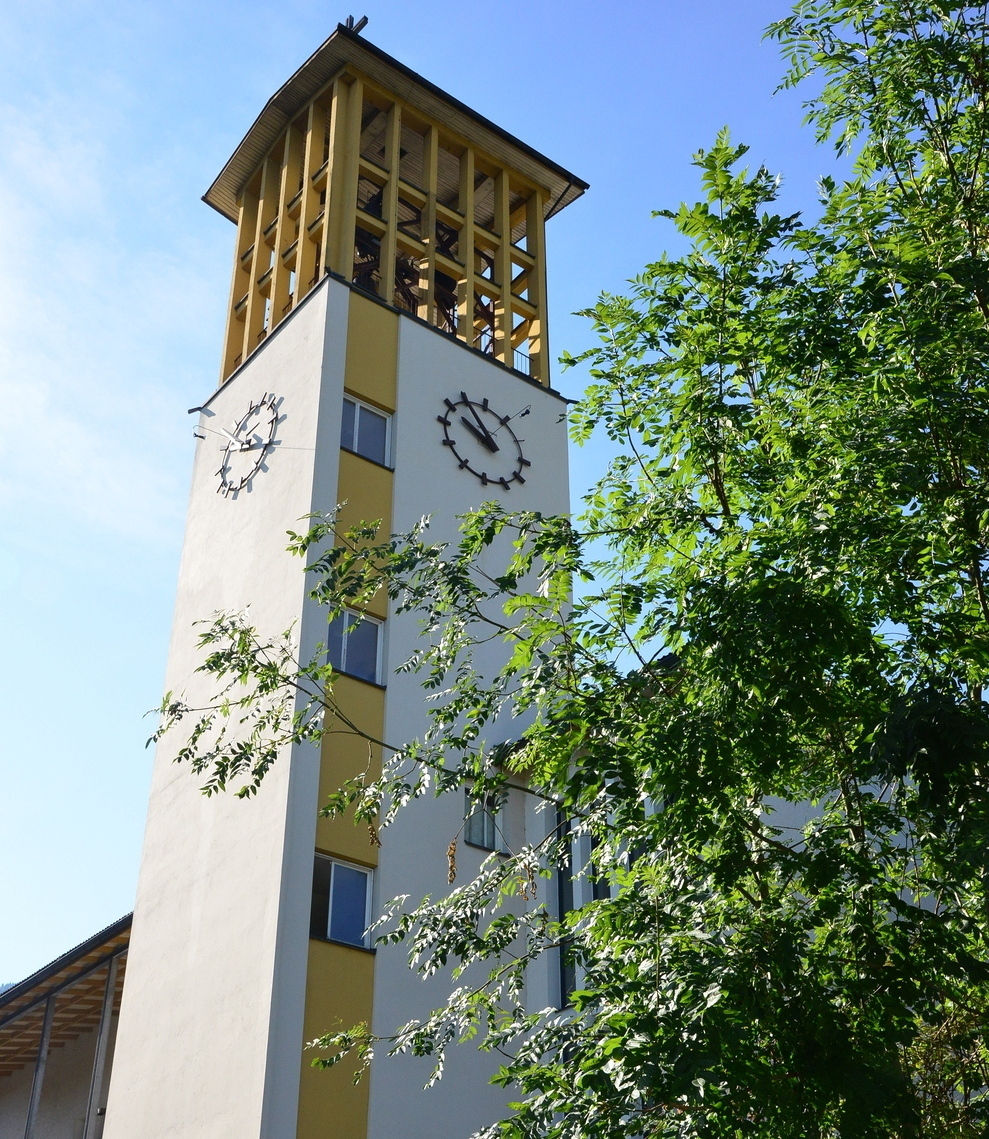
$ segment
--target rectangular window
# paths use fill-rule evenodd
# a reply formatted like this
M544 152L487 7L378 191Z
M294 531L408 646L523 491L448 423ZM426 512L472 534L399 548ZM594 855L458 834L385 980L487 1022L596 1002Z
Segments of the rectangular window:
M467 843L491 851L504 849L504 843L501 838L496 819L498 805L493 794L485 795L483 802L472 798L470 792L465 789L465 813L464 838Z
M328 630L328 660L335 670L375 684L381 684L381 620L348 610L330 622Z
M599 845L598 839L594 838L591 842L591 891L593 900L606 900L611 898L610 884L606 873L600 865L595 855Z
M557 812L558 835L565 840L564 856L557 868L557 897L558 914L560 921L575 908L573 869L573 843L570 822L562 813ZM569 1007L571 1003L571 995L576 987L576 971L570 938L564 938L559 951L560 983L559 1008Z
M390 416L359 401L350 397L345 397L343 403L341 442L342 447L382 465L388 466L389 461L390 427Z
M367 928L371 920L371 870L317 854L314 859L310 937L336 941L365 948L369 947Z

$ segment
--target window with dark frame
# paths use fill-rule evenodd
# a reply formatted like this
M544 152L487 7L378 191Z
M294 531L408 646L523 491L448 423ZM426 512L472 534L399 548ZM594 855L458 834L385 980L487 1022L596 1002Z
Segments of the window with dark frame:
M557 868L557 903L560 922L575 908L573 868L573 843L570 820L565 817L562 812L557 812L557 827L559 836L564 842L564 854ZM576 987L576 972L571 938L564 938L561 942L559 953L559 980L560 984L559 1005L560 1009L569 1007L571 1003L571 995Z
M327 654L330 665L337 671L376 684L381 684L381 621L357 612L346 610L331 621L328 627Z
M592 902L611 899L611 883L599 853L601 844L596 836L575 835L571 819L557 811L557 832L562 844L561 856L556 869L557 913L561 922L570 913ZM571 937L563 937L559 953L559 1008L570 1007L572 994L578 983L578 972Z
M464 840L469 844L490 851L501 850L504 846L497 823L498 803L494 794L487 794L482 801L472 797L470 791L465 789L465 809Z
M329 940L369 949L367 929L370 922L371 884L372 870L323 855L315 854L314 859L310 933L310 937L322 940Z
M390 418L387 414L351 397L345 397L343 403L341 446L345 449L387 467L389 460L390 426Z
M606 900L611 898L611 887L606 870L602 866L597 854L600 844L596 837L591 840L591 859L592 863L591 886L591 895L593 900Z

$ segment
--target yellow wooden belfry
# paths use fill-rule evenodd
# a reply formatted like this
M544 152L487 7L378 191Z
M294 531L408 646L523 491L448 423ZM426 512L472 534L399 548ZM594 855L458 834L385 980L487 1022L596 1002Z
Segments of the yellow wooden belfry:
M226 380L301 301L327 271L436 327L539 382L548 384L544 220L583 192L585 184L406 68L342 25L273 97L204 198L239 226L221 378Z

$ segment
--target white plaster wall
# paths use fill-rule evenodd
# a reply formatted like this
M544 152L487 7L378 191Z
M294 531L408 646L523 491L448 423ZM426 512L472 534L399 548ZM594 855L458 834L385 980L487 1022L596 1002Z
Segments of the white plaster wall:
M302 1032L310 883L319 759L313 750L299 751L275 765L255 799L242 800L228 794L206 799L189 769L171 762L183 736L180 731L162 740L156 759L106 1125L106 1139L286 1137L294 1135ZM218 610L251 607L252 621L265 633L295 626L305 648L319 639L318 622L310 617L301 560L286 553L287 535L311 509L335 501L340 412L349 290L327 278L212 399L199 420L205 439L197 443L165 688L193 703L205 696L194 624ZM223 441L214 431L231 426L266 391L281 398L277 443L248 490L228 499L215 491Z
M567 444L563 401L425 327L404 319L400 322L398 402L394 428L395 492L392 523L395 531L409 530L424 513L433 515L429 535L432 540L457 541L457 515L494 498L514 508L560 513L568 511ZM487 1083L499 1060L469 1044L451 1050L445 1078L426 1093L422 1089L431 1067L429 1061L404 1057L376 1059L372 1074L369 1139L455 1139L503 1115L509 1095ZM463 807L461 794L421 800L402 813L396 823L385 831L375 886L378 904L406 892L414 899L447 892L446 846L461 826ZM524 486L514 484L508 492L495 485L483 487L475 476L460 469L443 440L437 415L444 413L443 399L458 400L461 390L477 400L487 396L497 413L511 415L531 403L531 414L513 424L531 461ZM403 947L379 948L375 968L374 1031L385 1035L442 1000L450 981L445 976L423 983L407 969ZM393 669L410 655L419 630L414 616L405 615L389 619L387 638L388 685L385 729L387 741L405 741L425 726L425 694L416 675L395 675ZM512 828L530 828L541 836L548 816L522 806L512 812ZM550 1002L551 980L545 968L530 979L530 1006L543 1007ZM461 882L475 871L486 853L460 844L457 855ZM496 641L476 658L493 670L503 661L506 647ZM509 738L520 726L501 725L501 738Z
M275 765L255 800L201 796L196 778L171 762L182 735L163 741L156 762L106 1126L106 1139L197 1137L204 1139L289 1139L295 1133L318 772L317 755L302 751ZM306 599L301 561L285 552L286 534L308 513L335 505L349 289L328 277L212 400L199 421L207 438L197 445L166 685L192 702L204 696L193 622L250 603L253 622L266 633L296 625L303 655L325 635L325 616ZM568 509L564 402L411 320L400 320L398 403L393 440L396 469L393 526L407 530L425 513L433 514L432 535L456 540L456 515L498 495L514 506L556 512ZM458 1050L441 1087L423 1095L424 1064L403 1059L376 1062L371 1085L370 1136L456 1136L502 1114L506 1096L486 1084L495 1061L470 1046ZM531 403L532 413L516 424L532 464L524 486L483 488L443 447L437 416L463 389L508 415ZM402 891L417 896L446 889L446 844L461 824L462 799L455 796L420 803L386 834L375 888L380 902ZM215 492L222 444L214 430L230 426L266 390L281 398L277 445L248 491L227 499ZM377 1031L388 1031L442 997L444 981L426 986L406 970L401 949L379 952L376 963L375 1020ZM407 739L424 725L423 694L415 677L390 677L386 738ZM390 619L385 642L389 671L407 657L419 632L414 617ZM484 855L461 846L462 873L469 874ZM549 984L535 977L535 1005L547 1004ZM515 826L546 825L520 806ZM505 649L495 644L488 651L493 669Z
M65 1044L49 1051L34 1139L81 1139L88 1099L96 1044L96 1031L90 1031ZM23 1139L27 1111L33 1078L33 1066L0 1079L0 1139ZM107 1059L108 1069L112 1062L116 1017L112 1023ZM100 1119L95 1138L100 1139L102 1122ZM105 1101L102 1097L99 1102L101 1107Z

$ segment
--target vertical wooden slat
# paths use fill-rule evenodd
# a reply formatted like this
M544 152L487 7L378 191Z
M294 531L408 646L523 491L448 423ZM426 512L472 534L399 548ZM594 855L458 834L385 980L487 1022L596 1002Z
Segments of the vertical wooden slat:
M324 212L319 262L322 272L335 268L337 255L337 243L336 214L334 208L337 193L336 184L343 153L342 137L346 127L347 91L342 79L337 79L332 86L331 100L328 115L330 145L325 190Z
M464 265L464 276L459 288L457 335L471 346L474 342L474 157L472 148L467 147L461 157L460 178L459 208L464 217L460 233L458 245L461 259Z
M237 360L243 351L243 334L241 324L235 313L235 307L240 299L248 292L251 279L250 271L253 255L247 259L247 272L242 259L245 253L250 249L255 237L257 216L257 196L245 190L238 204L238 227L225 334L220 378L222 383L237 366Z
M395 268L397 245L398 187L400 168L401 106L395 101L388 111L386 132L385 161L389 171L389 177L384 189L382 215L386 225L386 231L381 243L381 261L378 293L387 303L394 303Z
M500 294L495 302L494 312L495 357L509 366L513 366L511 284L512 275L510 205L510 183L508 171L501 168L495 179L495 228L500 238L499 245L495 255L495 276L500 286Z
M421 270L420 287L422 298L419 308L419 316L432 323L436 322L435 310L436 236L436 202L438 187L438 161L439 135L437 127L430 125L424 137L423 186L427 194L427 201L423 216L423 236L426 246L426 258Z
M547 301L544 215L546 196L544 191L537 189L530 197L527 204L526 233L527 250L534 261L534 266L529 273L528 297L537 313L531 322L529 346L530 362L530 376L547 386L550 382L549 349L547 323Z
M329 216L334 228L330 265L333 271L351 280L353 276L354 242L361 126L363 106L363 83L358 76L348 84L340 83L337 96L345 98L345 107L341 107L334 142L337 150L333 157L332 185L328 194Z
M296 264L296 305L306 295L318 277L321 266L320 249L323 234L326 230L325 215L319 242L311 240L310 228L319 215L319 192L313 187L312 176L322 167L326 126L326 108L316 100L310 105L307 116L303 170L303 185L299 224L299 243ZM329 184L329 172L327 178L327 188Z
M284 317L289 295L290 270L281 256L294 239L294 223L288 215L287 205L297 191L297 161L302 140L300 133L294 125L290 124L285 133L279 177L277 212L278 221L274 242L274 264L270 291L271 303L270 332Z
M269 248L264 238L264 231L276 215L281 168L281 162L277 147L263 161L261 176L261 188L254 242L254 252L251 264L242 356L244 360L257 347L264 324L265 298L258 287L258 281L267 270L270 258Z

